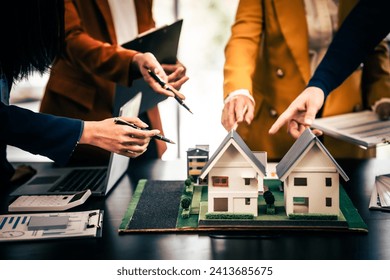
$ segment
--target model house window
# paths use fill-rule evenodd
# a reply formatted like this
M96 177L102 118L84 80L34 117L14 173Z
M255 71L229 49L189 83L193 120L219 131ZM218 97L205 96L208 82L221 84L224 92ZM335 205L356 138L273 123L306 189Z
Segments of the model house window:
M244 178L245 185L250 185L250 178Z
M213 186L224 187L228 187L228 177L226 176L212 176L212 182Z
M245 198L245 205L250 205L251 199L249 198Z
M294 186L307 186L307 178L303 177L295 177L294 180Z
M332 185L332 178L327 178L329 177L325 178L326 187L331 187Z
M332 198L327 197L326 200L326 207L331 207L332 205Z
M293 197L293 204L296 205L308 206L309 203L309 199L306 197Z

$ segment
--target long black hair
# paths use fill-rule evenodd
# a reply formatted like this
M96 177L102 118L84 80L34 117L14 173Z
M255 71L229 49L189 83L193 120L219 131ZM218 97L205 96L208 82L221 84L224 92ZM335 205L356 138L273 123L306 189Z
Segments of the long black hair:
M56 56L61 54L63 48L64 38L64 0L6 0L0 2L0 70L7 78L10 82L26 77L34 71L37 71L42 74L47 71Z

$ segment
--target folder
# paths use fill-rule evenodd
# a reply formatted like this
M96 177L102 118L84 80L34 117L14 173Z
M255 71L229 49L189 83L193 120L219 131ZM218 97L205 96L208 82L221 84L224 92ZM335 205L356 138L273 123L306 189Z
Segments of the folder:
M183 20L180 19L169 25L165 25L161 27L150 30L140 34L134 39L122 45L125 48L135 50L143 53L148 52L152 53L161 64L175 64L177 60L177 53ZM141 77L133 82L132 86L128 87L118 84L116 85L113 114L114 116L118 116L120 108L133 97L141 91L144 100L141 106L140 114L144 112L158 103L165 100L168 97L154 92L146 82ZM147 100L151 100L146 105Z

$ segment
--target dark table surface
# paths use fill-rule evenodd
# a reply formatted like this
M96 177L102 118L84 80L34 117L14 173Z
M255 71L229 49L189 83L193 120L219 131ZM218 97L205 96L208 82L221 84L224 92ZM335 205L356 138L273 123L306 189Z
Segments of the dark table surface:
M0 243L0 259L75 260L107 259L174 260L234 259L295 260L308 259L319 260L390 259L390 212L385 212L368 210L368 204L376 175L390 173L390 159L375 159L371 160L358 160L338 161L351 179L343 185L357 209L368 226L369 233L306 232L300 231L292 232L250 233L246 235L229 233L223 236L210 236L206 234L187 233L177 233L119 234L118 229L138 180L142 178L164 180L181 180L186 178L186 164L184 160L166 161L149 161L131 167L128 173L106 198L90 197L86 203L70 210L77 211L96 209L104 209L103 234L102 238L88 239L71 239ZM9 203L13 200L8 195L14 188L0 190L0 214L6 214ZM31 163L37 169L43 168L51 163Z

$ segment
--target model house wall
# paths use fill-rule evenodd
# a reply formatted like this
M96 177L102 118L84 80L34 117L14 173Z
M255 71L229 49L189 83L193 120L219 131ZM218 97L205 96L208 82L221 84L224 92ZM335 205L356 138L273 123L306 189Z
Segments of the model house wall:
M286 214L297 213L326 214L339 215L339 180L340 174L345 180L349 180L347 176L334 159L309 128L298 139L279 163L276 168L280 180L284 182L284 198Z
M227 136L202 171L200 178L204 178L208 175L208 212L250 213L256 216L258 215L258 190L263 188L263 179L265 175L265 166L266 162L262 163L249 149L238 134L233 129Z

